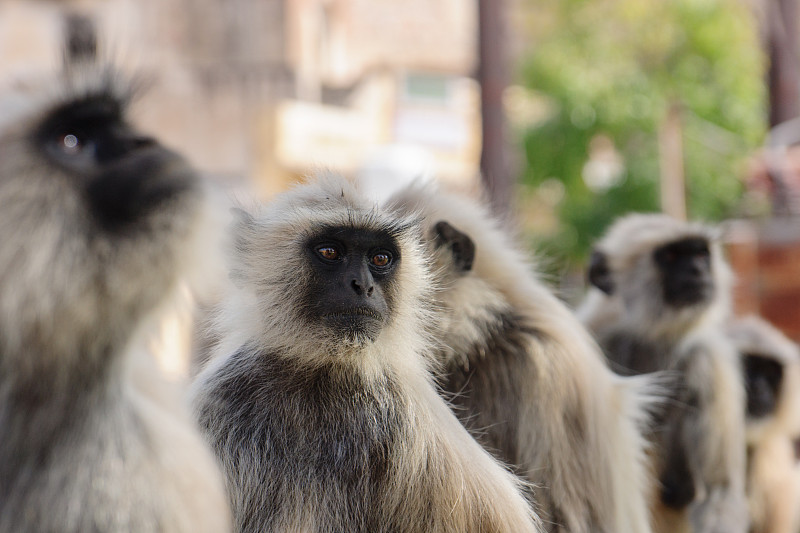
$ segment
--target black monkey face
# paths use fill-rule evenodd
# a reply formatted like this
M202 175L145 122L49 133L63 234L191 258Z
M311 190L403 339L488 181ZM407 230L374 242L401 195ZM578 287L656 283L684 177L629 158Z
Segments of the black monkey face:
M711 255L709 245L705 238L695 237L684 239L667 244L655 250L653 255L654 261L661 275L663 297L666 304L675 308L679 308L709 302L713 298L715 290L711 267Z
M352 342L375 341L390 317L395 296L394 275L400 263L399 249L392 235L382 231L345 227L330 227L308 239L305 247L311 271L311 281L308 285L303 307L313 322L322 325L335 338Z
M100 93L82 97L66 103L49 113L35 131L33 142L49 161L75 180L76 186L83 191L91 213L102 228L111 231L127 229L155 208L193 185L193 175L177 155L160 146L154 139L138 134L124 122L122 103L113 96Z
M747 413L749 417L758 418L766 416L774 412L780 395L783 376L783 365L774 359L757 354L744 354L743 358L747 399Z

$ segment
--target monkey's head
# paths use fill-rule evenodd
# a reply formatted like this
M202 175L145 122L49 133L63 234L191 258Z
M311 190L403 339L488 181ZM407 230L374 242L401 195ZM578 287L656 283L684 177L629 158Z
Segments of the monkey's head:
M715 235L710 229L699 224L681 222L666 215L656 214L632 214L616 221L594 248L588 272L589 282L607 296L621 301L627 321L657 330L659 325L680 329L692 325L707 312L723 308L727 298L730 276Z
M727 333L733 342L741 357L747 396L748 436L752 437L754 432L760 431L760 426L777 417L794 417L793 421L783 420L784 424L789 423L796 431L800 431L800 409L797 409L800 380L800 352L795 344L767 321L755 316L748 316L730 321L727 325Z
M522 247L517 245L511 232L500 223L490 212L487 204L463 194L445 190L436 190L431 186L412 185L396 193L387 203L387 208L400 213L410 213L421 217L425 243L432 257L433 273L437 286L435 293L438 314L433 336L443 341L439 351L447 358L465 358L474 347L485 341L488 335L507 325L508 317L535 316L546 313L555 320L574 322L564 305L557 303L551 293L537 277L535 265L530 255L522 252Z
M234 233L236 262L232 270L234 282L247 294L253 295L256 320L249 332L267 345L302 356L310 354L321 363L320 354L340 358L357 348L378 343L387 345L386 337L394 335L395 342L402 342L397 335L414 328L422 309L421 300L428 290L427 276L413 219L391 216L379 211L359 194L352 184L339 176L328 174L285 193L256 213L241 212Z
M33 353L78 355L94 351L110 354L124 342L143 317L157 305L174 286L179 273L194 260L189 254L199 239L197 224L205 208L204 196L195 175L183 159L151 137L140 134L127 122L127 108L131 95L128 83L109 67L86 63L67 65L59 77L41 89L6 94L0 105L6 112L0 122L0 354ZM39 361L34 356L19 362L33 370Z

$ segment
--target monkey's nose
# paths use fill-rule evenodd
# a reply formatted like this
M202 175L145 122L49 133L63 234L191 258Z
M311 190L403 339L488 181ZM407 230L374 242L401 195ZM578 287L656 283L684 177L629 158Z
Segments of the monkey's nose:
M353 289L357 294L361 295L372 296L374 289L374 284L368 279L362 279L354 278L351 283Z

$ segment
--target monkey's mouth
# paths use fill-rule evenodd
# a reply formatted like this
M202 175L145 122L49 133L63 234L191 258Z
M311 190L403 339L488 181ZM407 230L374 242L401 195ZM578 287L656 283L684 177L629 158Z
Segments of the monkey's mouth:
M666 301L674 307L686 307L709 303L714 295L714 286L704 281L693 281L686 281L673 287L665 293Z
M327 320L337 321L344 320L353 320L372 319L382 321L383 317L381 313L373 309L364 307L355 307L324 314L323 318Z
M361 307L357 307L324 314L322 318L329 328L340 334L345 338L353 340L357 340L363 338L374 340L379 334L383 324L383 315L377 311L373 309Z

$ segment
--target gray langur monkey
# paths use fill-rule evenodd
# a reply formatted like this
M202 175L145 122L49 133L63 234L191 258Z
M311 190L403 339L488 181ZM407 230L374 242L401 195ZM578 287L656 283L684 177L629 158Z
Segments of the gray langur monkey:
M747 485L752 533L798 533L800 529L800 351L796 345L767 321L755 316L733 319L728 325L728 333L741 356L747 393L747 418L748 472Z
M651 531L647 494L654 484L646 463L646 441L643 432L649 421L648 411L655 399L649 390L650 378L621 378L609 370L602 352L576 317L537 276L532 263L482 204L464 196L414 185L389 198L388 209L422 216L426 242L434 256L434 273L438 287L436 297L442 317L435 324L435 360L438 365L440 386L464 425L489 450L534 484L535 498L547 530L577 533L627 533Z
M192 273L209 252L203 244L214 219L201 184L183 159L151 138L135 131L125 120L132 87L112 68L87 59L67 62L55 80L18 86L0 95L0 464L0 533L162 532L166 533L229 532L231 521L222 475L187 408L167 382L157 383L160 378L142 346L146 329L181 282L200 282Z
M588 275L592 288L579 314L595 333L610 360L613 369L627 376L666 370L674 380L668 404L660 411L652 438L655 446L654 467L660 483L659 496L653 500L654 528L659 531L682 531L733 533L747 531L748 522L745 487L744 389L736 353L723 328L729 314L731 274L722 256L720 244L712 229L698 223L686 223L661 214L632 214L617 220L595 246Z
M344 178L329 174L291 190L253 214L242 213L234 230L235 260L230 274L237 288L217 319L221 333L217 352L195 382L195 411L226 472L236 525L240 532L313 532L539 532L538 522L523 494L521 484L470 437L435 390L423 353L427 345L424 325L430 318L427 261L413 220L380 212Z

